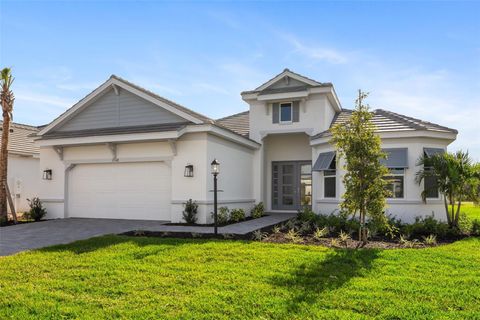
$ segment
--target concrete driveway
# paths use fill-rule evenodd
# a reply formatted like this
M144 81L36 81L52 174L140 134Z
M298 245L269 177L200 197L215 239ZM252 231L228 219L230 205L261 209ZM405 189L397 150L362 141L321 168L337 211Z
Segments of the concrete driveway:
M142 230L155 228L168 222L165 221L125 220L105 219L90 219L71 218L65 219L53 220L9 226L0 228L0 256L10 255L22 251L44 247L59 244L64 244L79 240L86 239L107 234L115 234L135 230Z

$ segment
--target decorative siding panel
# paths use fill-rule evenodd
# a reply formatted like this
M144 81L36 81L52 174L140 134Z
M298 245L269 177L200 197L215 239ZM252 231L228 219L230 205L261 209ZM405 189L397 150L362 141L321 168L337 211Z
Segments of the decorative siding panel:
M279 123L279 103L273 103L272 106L272 122L275 123Z
M294 101L293 104L293 122L299 122L299 113L300 115L299 109L299 105L300 101Z
M172 123L186 122L186 120L129 92L124 90L120 90L118 97L112 89L105 94L67 122L56 131L72 131L94 129L117 127L137 126L146 125Z

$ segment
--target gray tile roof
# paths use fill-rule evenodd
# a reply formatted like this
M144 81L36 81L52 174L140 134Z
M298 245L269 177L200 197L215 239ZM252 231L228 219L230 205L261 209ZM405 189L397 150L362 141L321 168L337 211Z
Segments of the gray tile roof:
M37 127L21 124L16 123L12 123L10 127L9 144L8 149L10 154L28 155L32 155L39 154L39 148L34 145L34 141L32 135L38 132L38 128ZM1 129L2 121L0 121L0 133ZM0 143L1 141L1 134L0 136Z
M421 130L457 133L457 130L435 124L382 109L373 110L374 114L374 117L372 121L377 128L377 132L396 132ZM244 136L249 136L249 111L245 111L231 116L216 120L217 123L235 132ZM336 114L330 126L331 127L336 124L346 122L351 115L352 111L353 110L343 109L342 112ZM330 136L330 131L327 130L312 137L314 139Z
M443 132L458 133L458 130L453 129L429 122L382 109L373 110L374 115L372 122L377 128L377 132L391 132L414 131L421 130ZM341 112L336 114L330 126L331 127L337 124L346 122L352 114L352 110L344 109ZM314 139L325 137L331 135L329 129L312 137Z
M216 124L220 126L224 127L232 131L245 137L249 137L249 110L244 112L238 113L233 115L216 120Z

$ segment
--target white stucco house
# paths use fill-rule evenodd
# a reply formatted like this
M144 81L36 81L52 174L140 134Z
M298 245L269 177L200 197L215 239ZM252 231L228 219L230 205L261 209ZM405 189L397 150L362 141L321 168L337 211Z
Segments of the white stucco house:
M14 203L16 211L20 213L29 210L28 200L38 195L40 180L40 149L35 144L32 136L38 132L37 128L32 126L15 123L10 124L10 130L8 150L8 162L7 181ZM0 120L0 131L2 123ZM10 213L10 206L8 210Z
M304 205L310 205L316 212L328 214L337 209L343 192L342 177L342 160L337 158L331 143L329 129L334 123L340 123L349 117L351 111L343 109L331 83L321 83L286 69L254 90L242 92L241 97L250 106L248 111L217 120L213 120L115 76L111 76L108 80L37 133L36 143L40 150L40 171L51 173L51 179L41 179L39 195L47 208L49 218L83 217L98 218L143 219L181 221L183 203L190 198L199 203L199 223L210 222L213 205L213 181L209 165L215 157L222 164L219 179L219 205L249 210L255 203L263 202L268 212L295 211ZM384 110L375 110L374 122L382 139L383 148L389 155L386 165L390 170L389 184L394 196L388 200L388 212L406 221L412 220L415 216L435 214L438 219L444 218L443 205L438 193L431 194L426 204L422 203L420 194L424 186L415 184L416 162L420 155L441 152L456 138L456 130ZM193 166L193 176L185 175L186 166Z

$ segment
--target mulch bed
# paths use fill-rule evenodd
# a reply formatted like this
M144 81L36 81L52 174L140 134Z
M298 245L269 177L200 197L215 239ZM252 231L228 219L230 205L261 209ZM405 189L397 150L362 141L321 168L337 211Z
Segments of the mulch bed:
M8 220L6 224L4 224L0 225L0 227L6 227L15 225L31 223L35 222L37 221L31 220L19 220L16 224L12 221L14 220ZM38 221L38 222L45 221L47 220L40 220L42 221Z
M408 248L419 249L449 244L454 242L457 240L443 240L439 241L434 245L427 245L423 243L416 243L414 247L406 246L398 242L379 240L371 240L365 245L363 247L359 246L359 241L351 239L346 242L348 243L341 243L338 238L329 238L315 239L310 236L303 236L301 241L294 243L300 245L321 246L338 249L355 249L359 248L366 249L397 249ZM136 237L140 236L145 237L174 238L185 239L210 239L233 240L253 240L254 238L253 232L244 235L232 234L220 234L216 235L212 233L169 232L149 231L131 231L121 234L123 235ZM271 233L262 240L262 242L284 244L292 244L293 242L287 238L286 233Z

